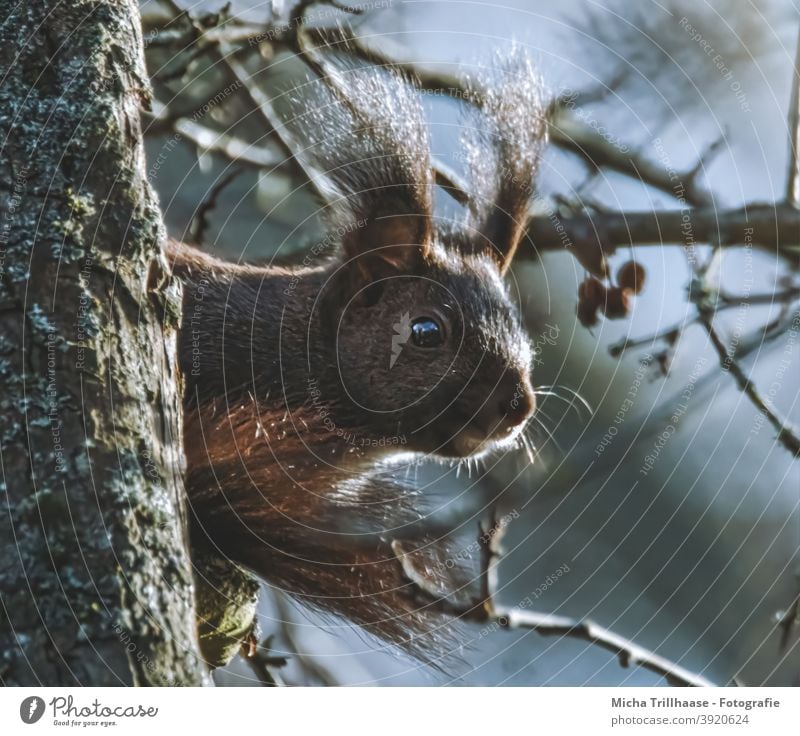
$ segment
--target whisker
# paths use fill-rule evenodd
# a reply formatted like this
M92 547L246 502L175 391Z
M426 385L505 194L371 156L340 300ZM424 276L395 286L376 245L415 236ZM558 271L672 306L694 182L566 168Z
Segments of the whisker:
M552 396L565 402L571 407L575 407L577 413L576 401L582 405L591 416L594 412L588 401L576 391L564 385L559 384L557 385L543 385L534 388L534 394L538 396ZM560 390L566 392L572 396L572 399L568 399L557 392ZM578 416L580 419L580 412Z
M551 436L554 436L555 432L558 428L559 423L553 420L551 416L540 408L537 414L546 419L554 428L548 430ZM545 426L543 421L539 421L540 426Z
M546 439L553 443L560 453L563 455L564 453L563 449L555 438L553 432L549 430L543 422L535 415L531 418L534 419L545 435Z
M569 408L574 410L578 419L583 419L582 414L579 408L575 403L575 401L567 398L557 393L550 391L542 391L534 389L534 394L538 397L540 396L545 397L553 397L565 403ZM537 412L542 411L537 408Z
M520 436L521 441L532 466L535 462L538 453L537 450L531 438L523 431Z

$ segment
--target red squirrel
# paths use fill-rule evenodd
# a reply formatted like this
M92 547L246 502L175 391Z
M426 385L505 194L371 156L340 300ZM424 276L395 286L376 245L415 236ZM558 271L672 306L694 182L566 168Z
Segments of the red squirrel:
M535 408L530 343L503 279L522 238L545 131L545 119L538 81L529 61L518 54L503 64L495 83L481 89L475 117L466 124L471 201L462 223L443 222L434 215L430 142L418 94L394 69L347 69L338 76L338 93L307 98L291 123L305 142L304 163L318 175L328 203L322 206L330 237L311 250L310 266L235 265L173 240L168 248L174 272L185 284L179 358L185 381L186 483L194 536L298 600L341 616L422 658L436 646L442 622L434 607L421 602L403 571L396 542L416 514L418 498L376 466L395 458L433 457L457 461L515 446ZM402 547L443 592L463 585L447 541L424 533Z

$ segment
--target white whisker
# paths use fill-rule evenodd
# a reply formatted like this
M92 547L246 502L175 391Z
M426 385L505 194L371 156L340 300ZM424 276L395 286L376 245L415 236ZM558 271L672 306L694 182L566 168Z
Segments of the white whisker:
M530 461L531 465L535 464L536 456L537 458L537 450L530 437L524 431L520 436L523 446Z
M544 385L533 388L535 396L551 396L559 399L565 402L571 407L575 408L580 419L580 414L575 406L576 401L582 405L591 416L594 412L587 400L576 391L564 385L559 384L557 385ZM572 400L567 398L558 393L559 390L566 392L572 396Z
M532 418L541 429L545 436L548 441L552 442L561 454L563 455L564 453L563 449L555 438L554 433L548 429L546 425L541 421L538 416L534 415Z

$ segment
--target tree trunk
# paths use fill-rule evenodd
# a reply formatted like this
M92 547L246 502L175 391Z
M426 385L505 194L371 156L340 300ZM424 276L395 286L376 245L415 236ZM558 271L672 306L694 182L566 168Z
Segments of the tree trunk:
M85 0L24 2L0 0L0 167L0 420L0 681L7 685L203 684L208 675L198 656L191 570L187 550L183 501L179 389L174 355L181 296L166 278L161 215L145 178L138 109L149 100L137 4L134 0Z

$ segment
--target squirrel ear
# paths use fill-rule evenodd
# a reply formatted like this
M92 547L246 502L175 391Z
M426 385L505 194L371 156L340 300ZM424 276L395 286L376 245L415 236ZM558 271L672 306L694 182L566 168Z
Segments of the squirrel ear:
M480 242L479 250L489 253L496 262L501 274L504 275L510 266L519 244L525 235L526 223L527 202L519 205L519 211L522 215L512 215L508 212L496 211L487 217L481 226L481 230L478 236ZM497 204L494 209L500 209Z
M381 280L395 275L410 274L417 271L430 251L431 225L429 216L403 214L369 218L359 221L360 226L345 233L342 242L345 260L343 270L347 273L351 296L356 296L358 292Z
M477 247L495 257L501 273L505 273L526 231L529 206L534 193L534 185L547 130L547 109L542 98L541 84L531 61L521 48L515 46L497 65L493 74L471 90L479 104L473 112L475 119L465 127L464 142L468 157L468 170L474 195L469 214L469 227L480 235Z

